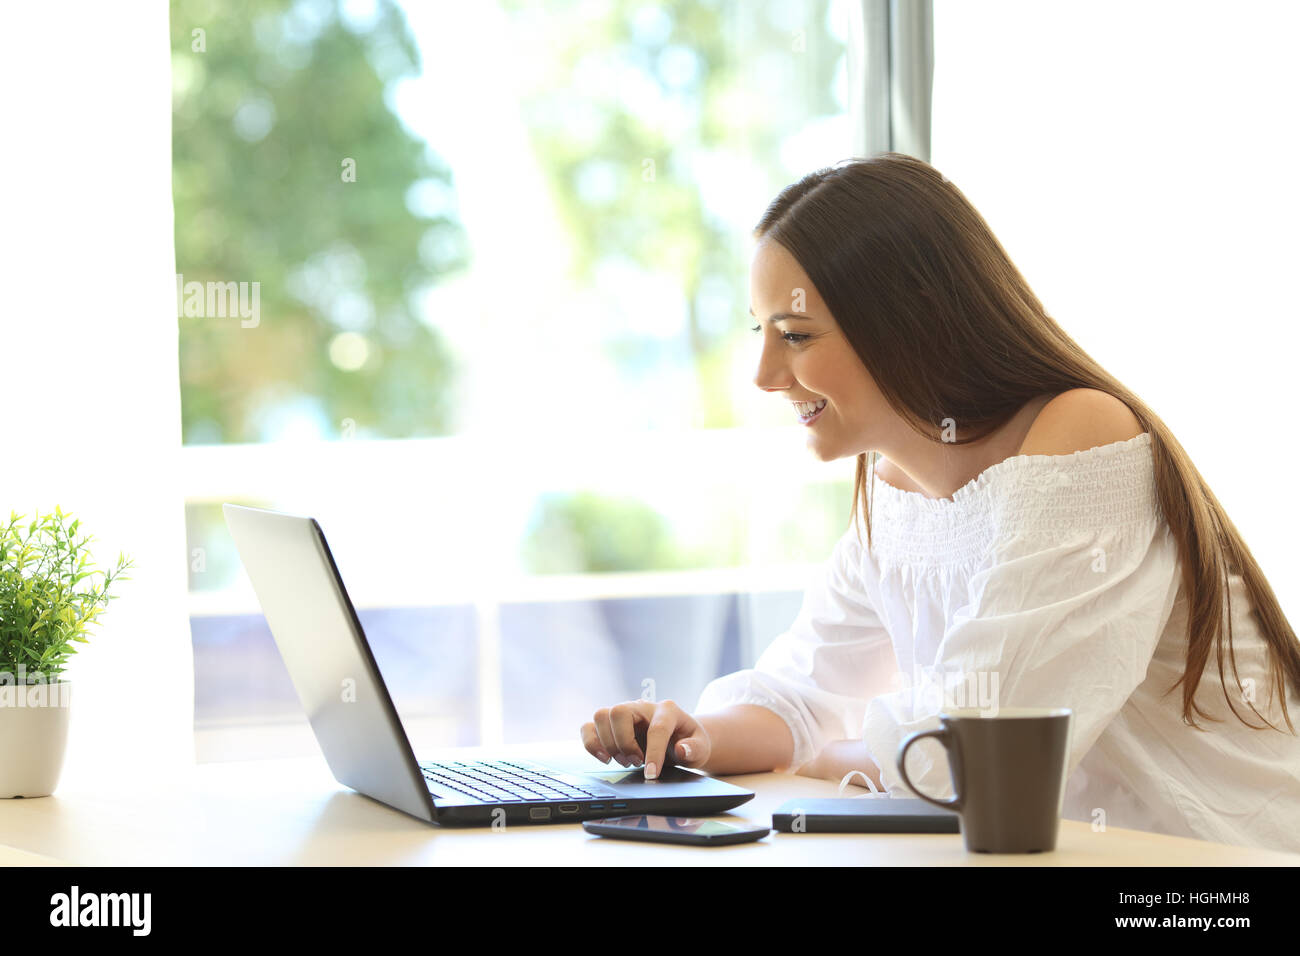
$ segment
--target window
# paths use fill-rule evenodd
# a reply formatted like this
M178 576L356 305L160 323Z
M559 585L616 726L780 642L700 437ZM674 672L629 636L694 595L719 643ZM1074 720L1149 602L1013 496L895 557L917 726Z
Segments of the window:
M692 703L708 679L741 665L793 620L807 578L848 524L853 461L814 462L789 411L752 386L759 347L748 330L748 233L776 192L805 173L848 156L846 4L697 0L668 4L294 2L245 8L178 0L172 5L176 240L196 713L200 760L309 751L316 747L220 516L223 500L313 515L321 522L413 744L418 748L570 737L597 706L644 695Z

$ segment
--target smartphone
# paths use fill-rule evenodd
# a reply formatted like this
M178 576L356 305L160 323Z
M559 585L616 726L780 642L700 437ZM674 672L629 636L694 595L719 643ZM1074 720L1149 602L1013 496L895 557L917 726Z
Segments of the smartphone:
M711 846L727 845L760 840L772 831L769 827L739 825L717 820L644 814L583 821L582 826L588 832L603 836L626 839Z

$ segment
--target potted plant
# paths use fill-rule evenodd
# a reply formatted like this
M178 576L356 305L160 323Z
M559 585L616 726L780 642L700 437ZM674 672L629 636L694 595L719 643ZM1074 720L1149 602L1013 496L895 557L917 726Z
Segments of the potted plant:
M66 745L71 683L61 678L69 656L77 652L74 643L86 643L88 630L111 599L108 589L132 563L120 553L116 567L105 572L94 567L86 546L92 537L76 538L80 523L56 507L53 513L30 521L12 512L7 525L0 525L0 798L46 796L53 792L61 772Z

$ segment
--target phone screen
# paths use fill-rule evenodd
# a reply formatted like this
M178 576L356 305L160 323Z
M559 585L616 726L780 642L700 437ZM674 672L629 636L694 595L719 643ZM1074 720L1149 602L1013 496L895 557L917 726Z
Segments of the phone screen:
M722 821L682 817L651 815L640 814L599 820L594 822L620 828L706 836L729 834L749 831L756 828L749 826L739 827Z

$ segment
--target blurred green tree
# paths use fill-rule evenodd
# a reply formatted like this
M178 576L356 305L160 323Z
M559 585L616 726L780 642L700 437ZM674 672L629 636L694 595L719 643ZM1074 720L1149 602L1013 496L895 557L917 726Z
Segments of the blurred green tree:
M188 444L268 441L303 421L323 434L386 438L447 435L456 369L440 336L419 318L412 301L424 287L468 264L464 230L448 215L428 215L406 202L412 187L451 189L451 174L424 143L407 132L384 98L396 80L419 73L419 56L400 9L382 0L364 24L348 17L336 0L173 1L170 8L173 61L173 184L177 270L186 282L258 282L259 312L255 322L209 316L179 318L183 440Z
M829 0L668 1L610 0L596 4L557 3L552 0L500 0L510 14L517 47L544 49L546 56L521 58L514 63L523 119L571 239L573 276L581 283L592 276L602 261L626 262L674 279L686 306L686 360L692 363L703 427L728 429L737 425L730 365L738 333L747 327L748 263L742 259L743 239L763 210L757 207L738 233L736 223L720 215L709 188L718 186L718 172L739 155L769 183L771 199L793 176L782 160L785 145L814 118L841 114L834 83L845 46L828 28ZM680 362L655 339L626 333L609 337L605 353L632 379L658 354Z
M639 570L667 570L682 566L674 541L671 523L647 504L633 499L613 499L586 492L542 496L522 546L522 562L531 574L571 574Z
M843 112L833 93L845 46L828 28L829 0L732 2L609 0L599 4L565 4L547 0L504 0L519 48L543 48L547 55L513 62L524 123L570 237L574 278L580 286L588 283L605 259L673 278L687 310L685 354L692 367L704 428L736 427L732 366L738 332L747 328L748 264L741 257L743 233L759 218L759 207L738 235L736 223L719 215L704 169L709 162L725 164L742 154L770 185L771 197L793 177L782 161L783 147L809 120ZM743 560L734 541L719 539L704 553L692 553L662 531L672 520L644 506L582 494L541 497L520 558L533 574L733 566ZM847 503L827 500L822 486L803 491L818 507L797 509L798 522L781 527L784 554L822 553L842 530ZM609 335L604 352L629 380L644 376L657 361L681 361L656 338L623 332Z

